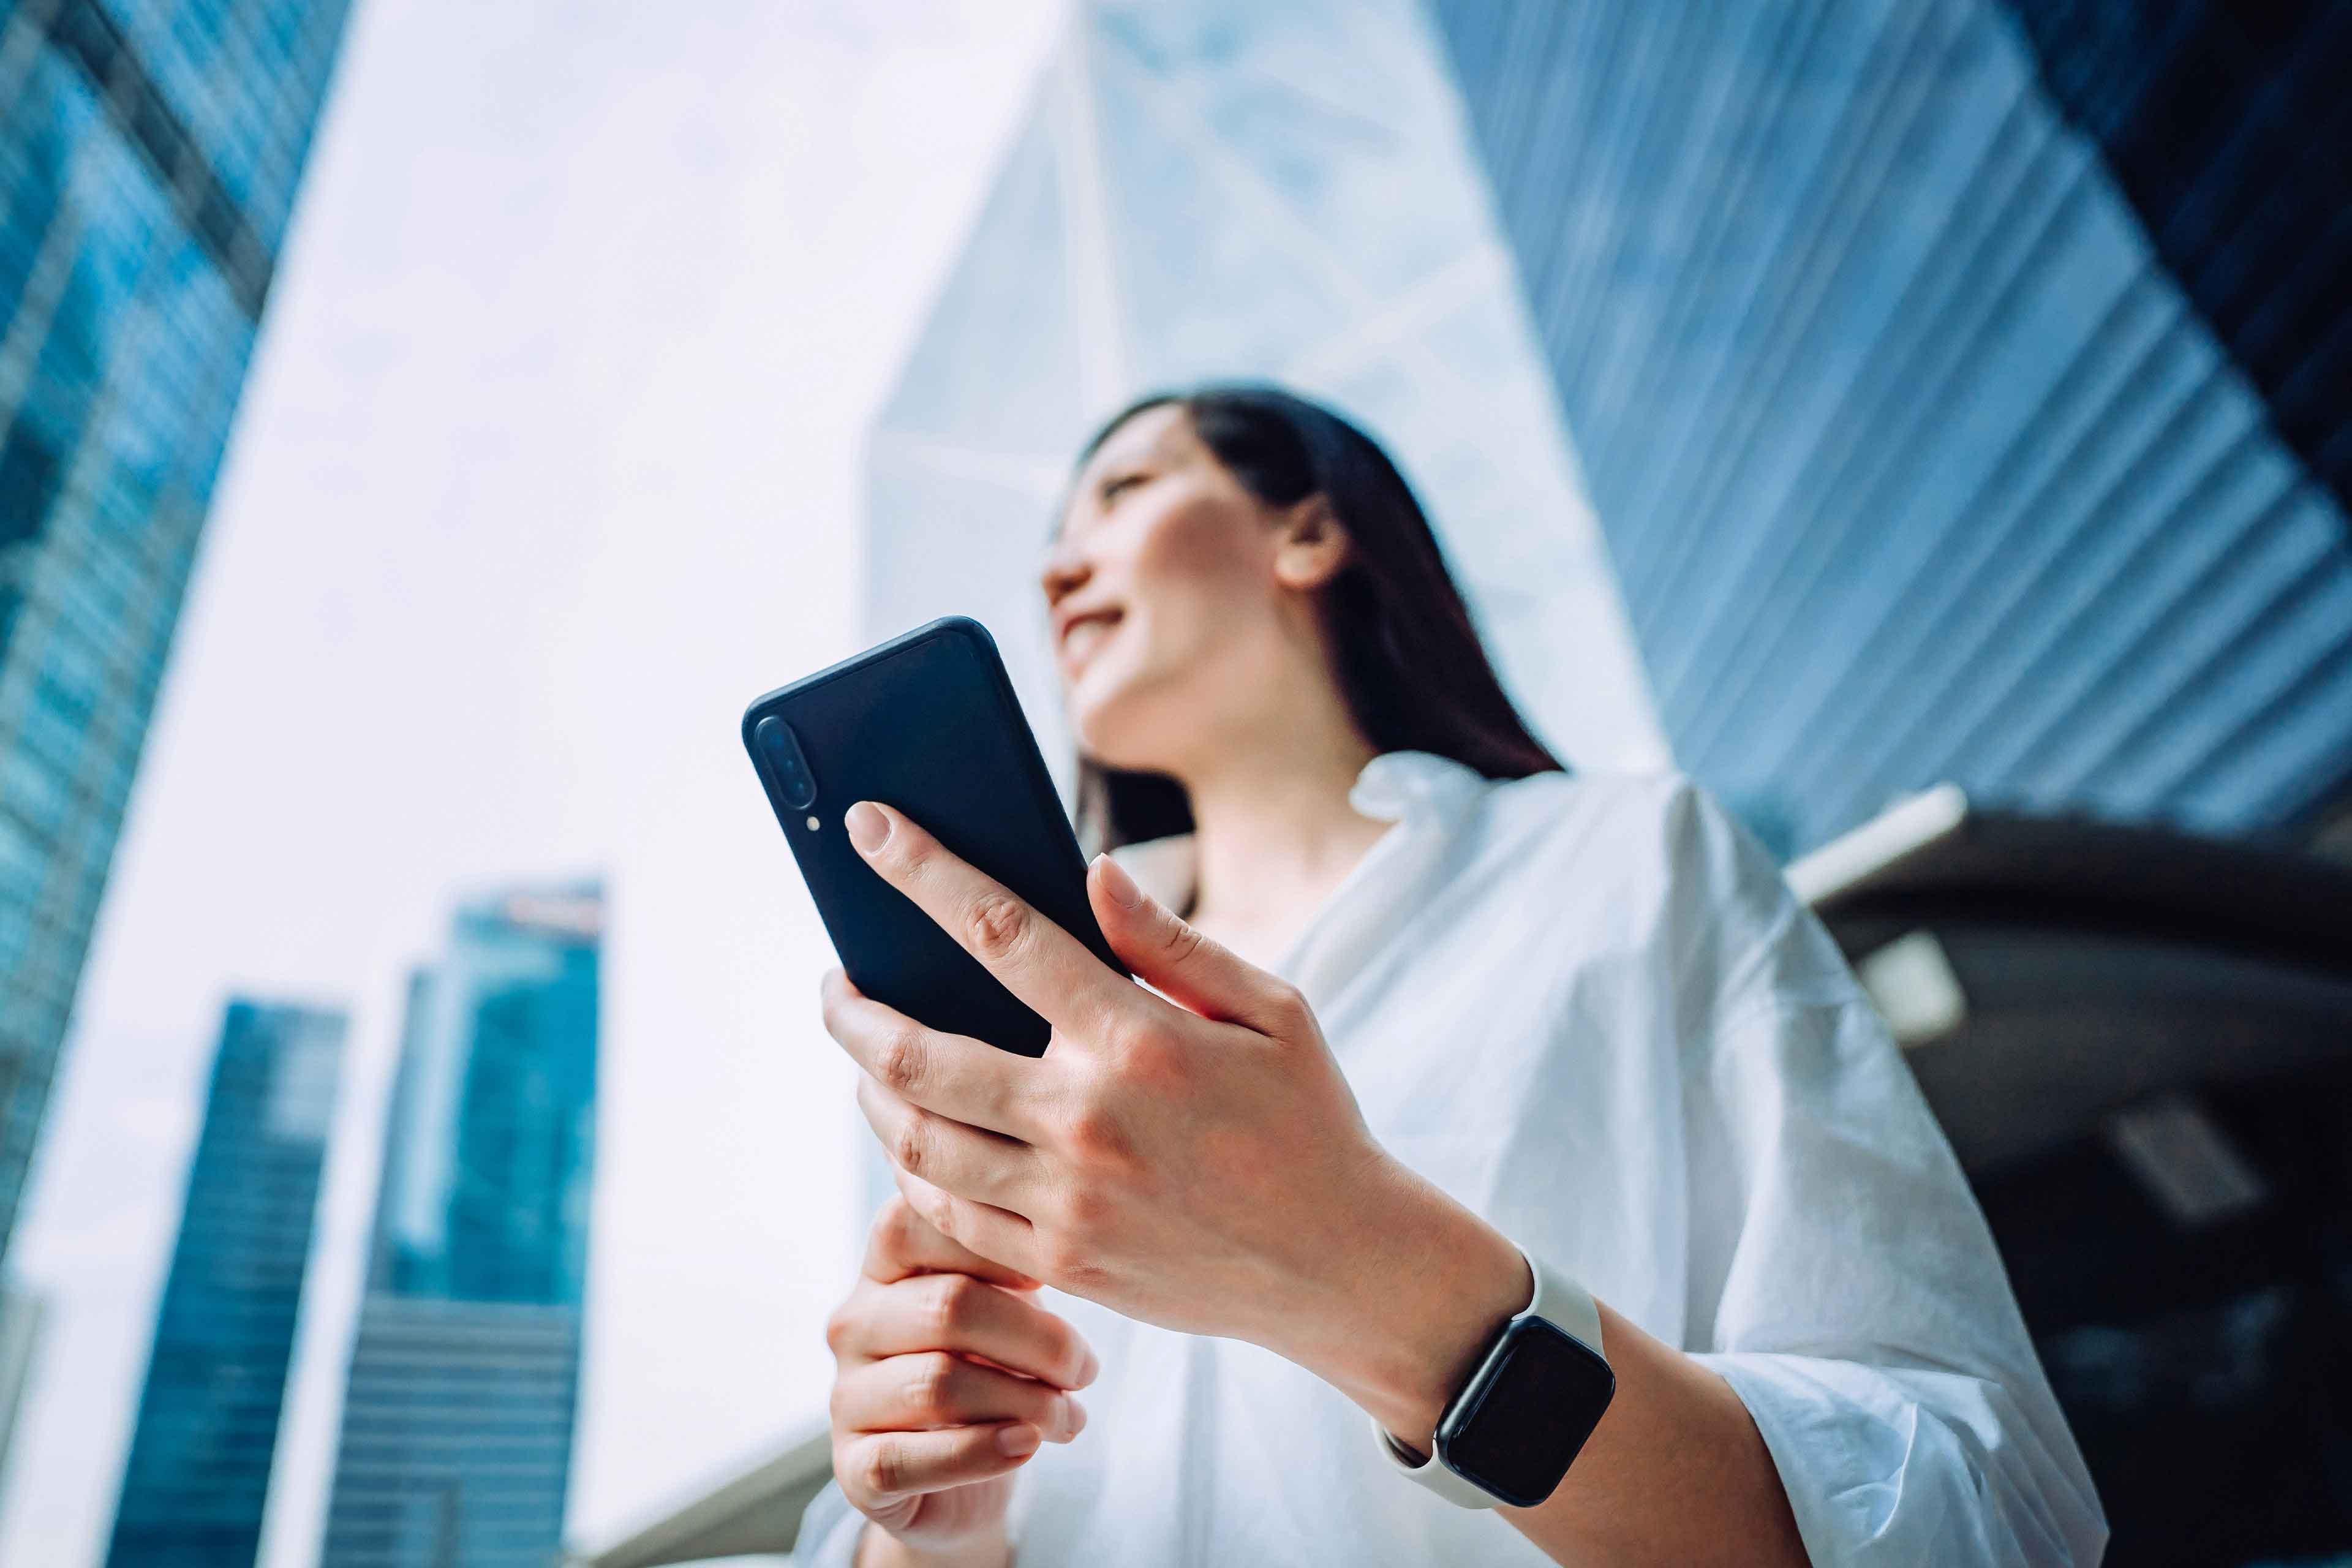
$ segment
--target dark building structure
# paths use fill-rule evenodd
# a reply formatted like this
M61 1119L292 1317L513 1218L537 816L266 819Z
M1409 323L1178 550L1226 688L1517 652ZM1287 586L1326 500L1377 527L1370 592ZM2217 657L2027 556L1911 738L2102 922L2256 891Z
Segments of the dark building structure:
M343 29L347 0L8 0L0 5L0 1256L12 1232L110 858L290 210Z
M1764 0L1735 7L1433 0L1677 759L1790 854L1844 832L1906 792L1950 778L1987 803L2241 834L2291 830L2339 795L2352 771L2352 547L2344 510L2352 349L2345 82L2352 79L2352 5L2219 6L1977 0Z
M2119 1568L2337 1563L2352 1545L2352 1217L2344 1151L2352 1145L2352 870L2297 854L2140 827L2018 817L1958 808L1957 792L1937 791L1793 869L1906 1046L1906 1055L1983 1204L2045 1366L2096 1479L2113 1530L2106 1561Z
M238 1000L227 1008L106 1560L108 1568L250 1568L257 1560L346 1030L342 1014Z

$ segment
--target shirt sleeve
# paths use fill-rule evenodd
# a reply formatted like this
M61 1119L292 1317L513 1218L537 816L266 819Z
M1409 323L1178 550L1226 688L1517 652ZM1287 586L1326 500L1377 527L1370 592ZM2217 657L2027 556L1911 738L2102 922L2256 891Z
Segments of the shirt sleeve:
M1732 875L1739 885L1709 902L1742 930L1713 935L1722 984L1684 1014L1708 1014L1686 1058L1685 1141L1691 1184L1690 1347L1741 1396L1772 1456L1809 1554L1816 1564L2093 1565L2103 1552L2107 1527L2089 1476L2042 1370L1981 1211L1907 1067L1825 931L1788 890L1767 856L1702 798L1690 805L1699 881Z
M852 1568L866 1518L850 1506L835 1483L828 1481L811 1501L802 1516L792 1561L794 1568Z

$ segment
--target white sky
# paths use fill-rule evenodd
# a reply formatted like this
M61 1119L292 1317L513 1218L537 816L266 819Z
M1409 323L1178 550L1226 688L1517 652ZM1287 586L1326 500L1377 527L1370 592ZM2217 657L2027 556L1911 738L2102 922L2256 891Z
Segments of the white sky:
M49 1329L0 1513L0 1562L66 1568L101 1557L221 1009L229 991L347 1002L355 1022L263 1560L273 1568L315 1562L404 967L436 951L453 896L497 879L604 870L613 895L585 1421L574 1474L573 1535L592 1545L754 1456L821 1407L828 1366L818 1328L854 1261L857 1144L845 1066L815 1023L814 982L829 955L734 736L747 698L856 646L859 437L971 212L1060 14L1058 0L362 0L247 394L100 926L16 1268L49 1298Z

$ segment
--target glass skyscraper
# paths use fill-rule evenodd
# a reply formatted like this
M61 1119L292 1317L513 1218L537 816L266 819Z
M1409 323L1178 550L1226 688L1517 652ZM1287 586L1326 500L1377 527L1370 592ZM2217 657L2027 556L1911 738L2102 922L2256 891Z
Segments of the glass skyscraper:
M125 804L289 212L344 25L347 0L8 0L0 5L0 1255L5 1257Z
M2293 834L2352 786L2352 179L2342 153L2352 5L2090 5L2072 0L1765 0L1734 7L1431 0L1677 761L1787 850L1805 850L1924 785L1950 779L1984 803L2232 833Z
M1545 737L1578 765L1654 769L1668 759L1598 526L1440 46L1415 0L1186 1L1094 0L1075 8L974 225L872 430L867 451L866 626L877 637L953 610L988 621L1049 756L1068 760L1034 573L1075 451L1093 424L1141 390L1211 377L1270 376L1339 405L1387 440L1424 501L1513 694Z
M573 1429L585 1292L597 1064L601 892L593 884L507 891L461 908L444 959L414 976L384 1142L383 1170L346 1395L322 1559L323 1568L545 1568L561 1548Z
M1048 741L1056 720L1029 573L1073 447L1094 421L1139 389L1205 376L1273 375L1367 417L1416 480L1515 695L1555 748L1578 765L1676 765L1716 791L1784 855L1808 850L1920 786L1951 779L1984 803L2239 833L2294 833L2352 791L2352 319L2344 0L2276 8L2003 0L1757 0L1733 6L1514 0L1087 0L1074 11L992 188L874 429L869 452L869 628L879 636L953 606L988 615Z
M236 1000L226 1011L106 1561L108 1568L250 1568L256 1561L306 1270L345 1033L345 1018L336 1012Z

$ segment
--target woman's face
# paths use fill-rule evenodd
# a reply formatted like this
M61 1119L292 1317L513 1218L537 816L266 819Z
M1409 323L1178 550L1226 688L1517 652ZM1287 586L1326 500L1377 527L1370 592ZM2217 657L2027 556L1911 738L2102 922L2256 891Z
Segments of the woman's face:
M1202 748L1248 732L1278 700L1292 664L1320 661L1297 540L1281 513L1252 495L1199 438L1181 405L1147 408L1115 429L1084 465L1041 576L1066 704L1083 752L1108 766L1181 773Z

